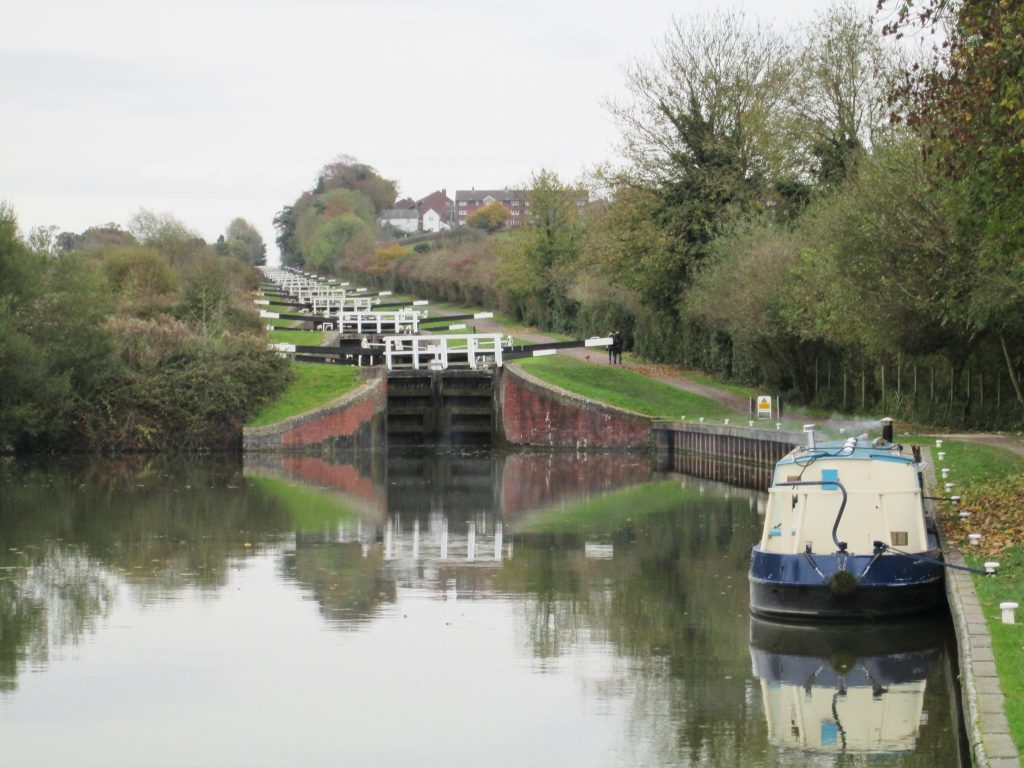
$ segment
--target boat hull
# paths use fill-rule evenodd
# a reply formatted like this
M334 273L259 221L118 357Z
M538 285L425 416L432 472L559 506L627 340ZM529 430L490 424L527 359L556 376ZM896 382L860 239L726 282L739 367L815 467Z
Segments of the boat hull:
M871 555L811 554L782 554L764 553L755 545L752 555L750 575L750 610L756 616L796 619L858 620L927 613L944 604L943 567L938 563L929 563L901 554L887 554L874 559ZM919 554L938 560L938 550ZM853 578L832 578L838 572L844 572Z

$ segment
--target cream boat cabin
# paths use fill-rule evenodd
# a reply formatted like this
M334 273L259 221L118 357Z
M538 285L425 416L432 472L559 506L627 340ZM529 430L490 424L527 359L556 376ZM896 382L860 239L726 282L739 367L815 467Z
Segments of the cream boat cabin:
M761 539L753 548L750 576L752 612L763 615L844 618L910 613L934 607L942 598L943 569L934 528L927 513L918 461L889 439L875 441L853 438L844 441L815 444L812 430L808 446L797 448L776 464Z

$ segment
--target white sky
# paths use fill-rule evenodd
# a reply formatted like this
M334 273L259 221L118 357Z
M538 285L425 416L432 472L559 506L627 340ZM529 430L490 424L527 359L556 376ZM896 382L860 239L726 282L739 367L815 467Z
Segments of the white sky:
M827 8L830 0L764 0L742 3L719 0L513 0L209 0L0 0L0 198L14 205L22 229L51 224L76 232L112 221L123 225L140 207L175 216L212 243L236 215L257 226L275 259L273 215L313 185L318 169L341 154L351 155L399 183L400 194L420 198L436 189L497 188L522 184L541 168L555 170L566 183L596 163L613 158L617 131L601 102L623 93L623 66L632 59L649 56L675 14L682 19L717 7L738 8L787 30ZM875 0L853 0L868 13Z

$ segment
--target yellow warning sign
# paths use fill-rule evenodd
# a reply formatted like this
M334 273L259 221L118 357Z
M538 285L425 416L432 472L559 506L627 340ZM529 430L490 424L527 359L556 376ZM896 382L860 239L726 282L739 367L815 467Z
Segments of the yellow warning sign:
M757 397L757 418L771 419L773 412L771 396L762 395Z

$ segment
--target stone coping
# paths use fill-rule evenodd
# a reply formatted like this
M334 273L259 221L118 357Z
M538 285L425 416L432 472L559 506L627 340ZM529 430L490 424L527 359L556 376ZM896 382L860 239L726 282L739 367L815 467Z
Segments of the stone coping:
M1011 737L1004 707L1005 700L996 671L991 638L973 583L973 575L963 571L947 569L945 582L947 596L957 639L964 723L975 768L1021 768L1020 755ZM966 565L960 551L949 548L938 517L936 517L942 548L948 562L955 565ZM934 465L930 463L931 449L924 445L929 460L924 473L927 486L933 487L937 484Z

